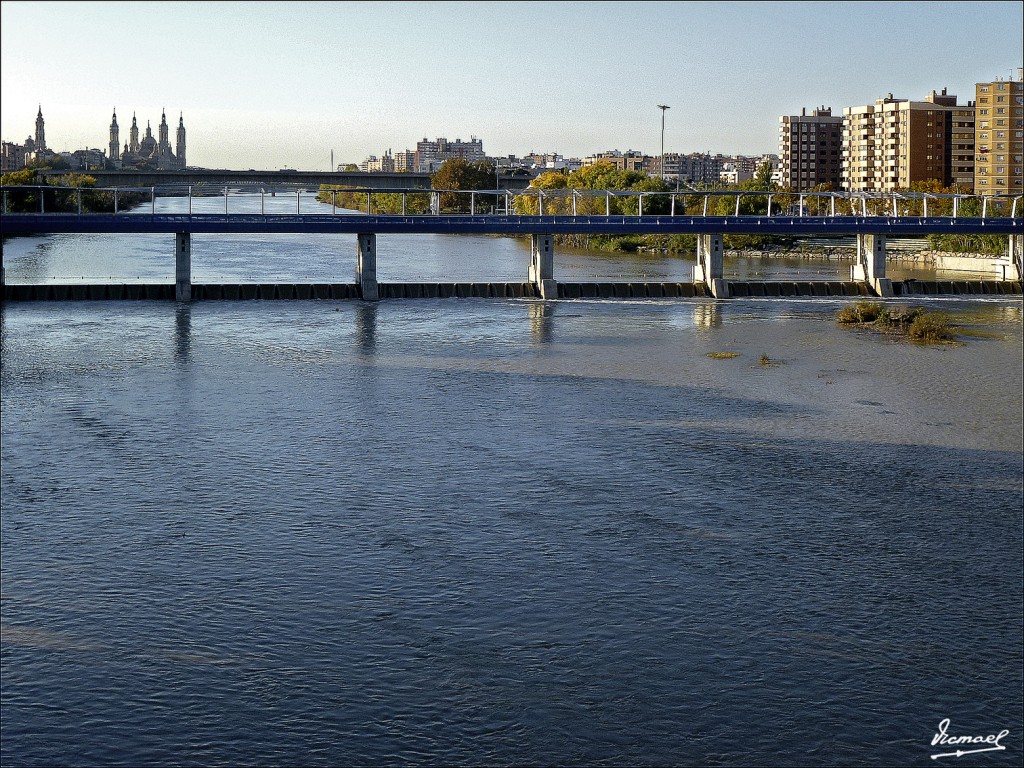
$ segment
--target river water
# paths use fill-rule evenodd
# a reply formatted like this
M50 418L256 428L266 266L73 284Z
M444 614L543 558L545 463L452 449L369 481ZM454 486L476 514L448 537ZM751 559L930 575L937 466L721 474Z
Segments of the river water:
M1005 298L923 301L954 316L964 330L956 345L920 346L835 325L832 300L529 301L469 299L361 302L83 302L6 304L0 311L0 492L0 761L5 765L939 765L1019 765L1022 752L1022 471L1022 306ZM68 255L133 274L169 276L164 239L70 236L4 245L9 275L41 276ZM318 277L351 242L322 237L255 242L210 237L204 268L225 278L240 275L253 257L289 261L290 278ZM423 237L423 261L392 266L394 278L465 268L469 254L526 264L514 239ZM950 736L999 734L1007 750L935 761L932 739L946 717Z

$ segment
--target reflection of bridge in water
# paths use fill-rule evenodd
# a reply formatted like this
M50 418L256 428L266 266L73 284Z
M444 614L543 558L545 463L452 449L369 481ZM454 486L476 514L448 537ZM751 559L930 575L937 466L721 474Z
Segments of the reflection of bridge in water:
M772 198L783 194L742 192L633 193L620 191L564 190L560 206L573 212L544 215L545 191L460 190L468 200L469 213L441 212L439 201L444 190L430 190L432 214L372 214L371 197L382 190L365 189L367 212L301 213L301 191L296 192L296 213L230 213L228 187L224 188L225 213L191 213L191 196L185 213L156 213L156 190L152 190L150 210L118 211L115 192L112 213L82 213L82 194L109 190L64 190L69 200L77 201L77 211L47 213L45 199L55 188L38 195L39 212L8 213L8 193L26 188L5 188L0 230L3 235L57 233L165 233L173 236L176 270L175 285L4 285L4 297L13 300L54 299L173 299L180 301L211 299L353 299L467 297L522 298L646 298L758 296L888 296L921 293L973 294L1021 292L1024 219L1016 217L1019 199L981 202L981 215L960 216L962 196L954 196L951 215L927 215L930 199L933 213L944 202L941 195L924 196L921 215L909 214L905 197L827 194L817 196L814 208L826 215L805 215L805 199L814 195L791 195L800 204L772 211ZM245 284L193 284L191 274L191 235L212 234L348 233L356 236L354 283L310 284L249 283ZM396 233L531 235L531 258L522 283L378 283L376 276L376 235ZM612 235L645 234L696 236L696 260L692 282L604 283L558 282L554 273L555 236L567 234ZM812 282L724 280L724 235L753 235L783 237L855 237L857 248L850 281ZM1007 235L1007 253L990 258L994 280L893 282L886 277L886 238L919 238L932 234ZM675 214L677 197L690 198L703 195L705 212L712 197L734 196L736 215ZM768 197L766 215L740 215L742 197ZM612 214L613 198L636 198L636 215ZM516 198L535 197L535 215L515 215ZM646 198L649 211L658 197L671 200L668 214L650 215L643 212ZM579 201L592 211L595 197L604 202L605 214L577 215ZM406 196L426 194L422 189L399 188L404 212ZM877 211L891 203L891 216Z

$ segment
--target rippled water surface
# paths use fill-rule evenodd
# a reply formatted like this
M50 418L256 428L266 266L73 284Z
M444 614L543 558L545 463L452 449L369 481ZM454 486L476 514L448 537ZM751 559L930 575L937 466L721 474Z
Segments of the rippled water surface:
M933 765L931 739L944 717L960 735L1011 731L1005 752L962 758L956 765L1020 764L1022 740L1022 329L1020 301L931 302L959 318L969 333L958 346L921 347L835 326L831 301L540 302L465 299L380 302L112 303L10 304L2 309L1 754L3 765L251 765L481 764L594 765Z

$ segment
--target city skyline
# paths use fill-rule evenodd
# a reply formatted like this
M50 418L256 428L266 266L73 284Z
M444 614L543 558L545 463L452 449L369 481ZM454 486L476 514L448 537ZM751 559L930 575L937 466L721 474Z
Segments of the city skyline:
M657 3L589 5L570 3L475 4L304 3L287 5L224 3L140 3L127 15L122 4L2 2L0 130L5 141L22 141L30 133L40 103L47 120L48 144L59 151L105 146L112 108L147 118L165 107L184 112L190 135L189 164L209 167L326 169L331 162L356 162L389 149L403 151L425 137L481 138L488 156L550 151L579 157L609 149L660 153L661 103L670 106L665 128L665 152L777 153L779 116L822 105L840 114L844 106L871 102L889 92L914 101L943 86L966 103L977 82L1013 77L1023 57L1020 3ZM963 32L982 8L988 20L985 45L964 54ZM935 45L945 35L957 44Z

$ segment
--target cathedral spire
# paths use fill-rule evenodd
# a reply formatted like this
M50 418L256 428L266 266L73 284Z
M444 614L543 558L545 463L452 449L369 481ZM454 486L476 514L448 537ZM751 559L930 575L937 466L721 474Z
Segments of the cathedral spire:
M42 149L46 149L44 119L41 110L41 105L40 103L37 115L35 129L35 137L34 142L35 150L38 151Z
M110 160L115 161L120 160L119 128L116 116L116 106L113 113L109 136L109 154Z

